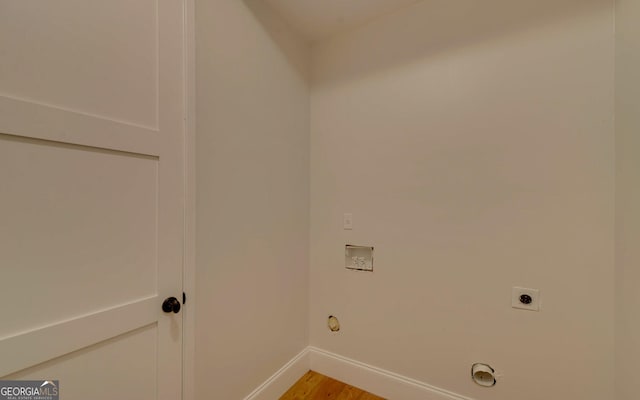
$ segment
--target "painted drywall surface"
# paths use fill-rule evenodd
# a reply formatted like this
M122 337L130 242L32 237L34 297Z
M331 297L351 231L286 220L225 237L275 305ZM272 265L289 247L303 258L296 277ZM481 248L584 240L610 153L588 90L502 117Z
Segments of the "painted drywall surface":
M613 397L614 209L614 73L613 2L597 0L518 2L497 0L426 1L315 46L312 53L311 134L311 277L310 339L312 345L477 399L508 400L570 399L599 400ZM375 246L374 274L344 270L344 243ZM511 286L539 288L543 296L541 313L511 309ZM484 389L472 383L468 374L473 362L488 362L501 374L496 388ZM329 333L325 318L330 314L340 317L341 332ZM342 230L342 213L353 213L353 231Z
M640 357L640 293L638 289L640 285L640 249L639 245L640 231L640 0L619 0L616 4L616 191L616 391L616 400L634 400L638 398L637 379L638 361Z
M197 278L196 399L242 399L307 345L308 257L309 93L307 83L308 48L291 35L284 24L259 2L209 0L196 2L197 56Z
M363 24L367 21L421 0L324 0L320 1L314 0L259 0L266 2L275 10L280 13L303 38L311 42L324 39L330 36Z

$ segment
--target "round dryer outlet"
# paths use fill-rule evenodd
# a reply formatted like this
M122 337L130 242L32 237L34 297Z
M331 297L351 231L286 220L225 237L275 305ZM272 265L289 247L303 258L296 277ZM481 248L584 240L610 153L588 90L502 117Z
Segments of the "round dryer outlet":
M338 319L334 316L329 316L328 319L328 327L330 331L335 332L339 331L340 329L340 324Z

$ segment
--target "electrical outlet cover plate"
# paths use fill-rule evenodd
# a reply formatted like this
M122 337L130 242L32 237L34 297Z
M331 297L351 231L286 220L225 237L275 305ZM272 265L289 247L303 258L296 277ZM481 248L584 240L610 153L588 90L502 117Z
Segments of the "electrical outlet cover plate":
M512 307L517 309L521 309L533 311L540 311L540 293L538 289L534 289L518 287L513 287L512 292ZM528 304L524 303L520 300L522 296L529 296L532 301Z

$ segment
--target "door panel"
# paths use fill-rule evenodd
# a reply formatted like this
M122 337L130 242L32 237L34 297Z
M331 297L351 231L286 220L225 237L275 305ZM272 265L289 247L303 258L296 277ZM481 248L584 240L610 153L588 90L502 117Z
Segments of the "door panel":
M184 130L183 17L184 3L180 0L101 1L93 0L0 1L0 301L7 304L0 329L0 379L35 379L60 380L62 398L69 400L122 397L149 400L175 400L181 398L182 345L182 314L162 313L162 300L171 296L181 299L183 244L183 138Z
M61 399L67 398L101 400L112 400L116 398L138 399L155 398L157 372L155 355L157 343L156 328L153 324L109 340L49 361L40 365L19 372L5 378L13 380L37 380L44 376L55 376L60 380ZM72 384L72 382L82 382L82 385ZM121 368L121 364L126 364L128 368Z
M157 222L157 158L35 140L26 140L0 135L0 163L8 167L0 169L0 189L3 194L2 205L11 212L2 213L2 225L13 229L0 229L2 265L11 266L5 269L0 284L2 295L10 299L19 299L24 296L24 287L14 282L28 282L28 290L39 295L30 297L28 314L20 307L9 307L3 310L4 323L0 325L0 336L63 320L124 302L129 302L155 294L157 285Z
M24 99L73 111L153 128L157 127L158 73L158 4L156 0L112 0L103 2L78 0L19 1L1 0L0 5L0 45L3 61L0 65L0 94L15 98Z

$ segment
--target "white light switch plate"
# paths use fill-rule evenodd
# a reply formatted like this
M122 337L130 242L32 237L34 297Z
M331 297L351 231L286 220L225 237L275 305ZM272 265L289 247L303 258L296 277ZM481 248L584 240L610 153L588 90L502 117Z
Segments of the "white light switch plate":
M540 306L541 302L540 297L540 291L536 289L517 287L513 287L512 292L512 307L517 309L521 309L533 311L540 311ZM527 304L526 301L530 298L531 302ZM524 302L521 300L525 300Z
M350 213L345 213L343 216L343 228L346 230L352 230L353 228L353 215Z

